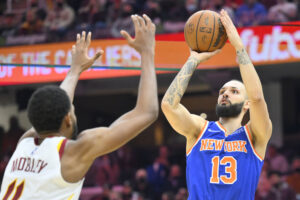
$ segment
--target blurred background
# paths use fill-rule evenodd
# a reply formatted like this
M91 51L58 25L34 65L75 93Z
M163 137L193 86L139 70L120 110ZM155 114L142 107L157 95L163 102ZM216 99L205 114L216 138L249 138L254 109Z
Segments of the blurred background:
M53 45L57 48L69 41L74 41L76 33L83 31L92 31L94 41L107 42L120 37L119 30L124 29L134 35L134 29L129 15L136 13L140 14L145 13L156 23L158 36L168 38L178 34L180 44L186 45L182 39L185 22L195 11L206 9L219 11L223 8L227 10L239 31L260 76L273 125L273 133L268 149L256 194L256 200L287 200L300 199L300 83L300 34L299 30L300 12L300 2L283 0L131 0L1 0L0 5L0 62L5 63L9 62L10 48L17 48L21 51L25 48L32 48L39 52L40 44ZM159 119L136 138L118 150L97 159L87 174L80 200L186 200L188 196L185 179L185 139L173 130L160 111ZM120 72L112 77L99 78L79 81L74 100L79 130L100 126L108 126L121 115L134 107L139 77L133 74L125 75ZM46 84L47 80L36 83L13 84L1 82L5 77L14 77L8 67L0 64L0 138L0 179L21 135L31 127L26 115L26 109L28 100L35 89ZM207 120L216 120L215 109L219 88L227 81L241 78L236 64L228 64L226 58L222 57L208 68L197 69L181 102L194 114L207 113ZM158 73L159 102L176 74L172 72ZM176 49L178 55L187 55L184 49ZM175 68L181 68L184 60L174 64ZM30 72L23 68L23 76ZM49 79L53 85L60 83ZM176 55L171 54L175 60ZM225 49L229 48L227 43ZM37 79L39 74L35 73ZM161 48L160 43L157 48ZM247 115L245 121L249 119Z

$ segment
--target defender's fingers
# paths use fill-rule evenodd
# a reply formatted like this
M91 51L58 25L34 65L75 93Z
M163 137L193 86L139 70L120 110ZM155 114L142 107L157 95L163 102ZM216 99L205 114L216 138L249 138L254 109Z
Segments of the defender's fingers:
M91 35L92 35L90 31L87 36L86 43L85 44L86 48L88 48L91 42Z
M95 62L102 54L103 56L104 51L102 50L101 50L95 54L93 58L93 62Z
M139 26L139 23L137 18L136 15L132 15L131 17L134 25L135 30L137 30Z
M129 33L123 30L120 31L121 34L128 42L130 45L133 41L133 38L128 34Z
M145 21L142 17L138 16L137 16L139 23L141 26L141 27L145 27L146 25L145 26Z
M72 47L72 54L75 54L76 52L76 48L74 44Z
M76 44L77 46L80 42L80 34L77 34L76 40Z
M150 26L152 23L151 19L145 14L143 14L143 17L146 22L146 26Z
M83 30L81 37L80 43L83 44L84 44L86 36L86 32L84 31Z

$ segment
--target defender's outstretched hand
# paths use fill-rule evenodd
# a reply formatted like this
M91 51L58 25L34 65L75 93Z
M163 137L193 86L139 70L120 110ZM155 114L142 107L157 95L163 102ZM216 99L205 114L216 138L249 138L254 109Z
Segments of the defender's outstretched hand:
M71 69L74 70L79 71L77 72L81 73L86 70L93 65L94 62L103 54L103 50L100 51L95 54L92 58L88 56L88 48L90 44L91 40L91 32L89 32L86 38L86 33L84 30L81 35L79 34L77 34L76 44L72 46L72 60Z
M220 18L223 25L226 31L228 38L230 42L236 50L237 49L243 48L243 44L241 39L238 33L236 28L228 14L223 8L220 13Z
M154 53L155 43L155 32L156 28L155 25L147 15L143 14L143 18L137 15L132 15L131 17L134 24L135 30L135 38L133 39L125 30L121 30L121 32L120 32L124 38L128 41L128 44L140 53L143 51L151 52Z

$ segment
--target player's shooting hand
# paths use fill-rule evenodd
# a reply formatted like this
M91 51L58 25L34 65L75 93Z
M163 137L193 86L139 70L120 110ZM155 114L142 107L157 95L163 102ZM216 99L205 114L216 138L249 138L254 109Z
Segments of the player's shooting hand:
M193 58L197 60L198 62L198 64L205 61L209 59L220 52L221 50L219 49L217 50L216 50L212 52L203 52L199 53L195 51L192 51L191 49L190 54L190 58Z
M220 13L220 19L226 31L228 38L230 42L236 50L237 49L243 48L243 44L241 39L238 33L236 28L228 14L223 8Z
M77 34L76 44L72 46L72 59L71 70L73 70L77 72L77 73L81 73L86 70L93 65L94 62L103 54L103 50L100 51L96 53L93 57L89 57L88 54L88 48L90 44L91 40L91 32L89 32L86 38L86 33L84 30L81 35L79 34Z
M141 17L137 15L132 15L131 17L134 24L135 30L135 38L133 39L126 31L122 30L120 32L124 38L128 41L128 44L140 53L144 52L142 51L150 52L154 53L155 45L155 33L156 27L155 25L148 16L144 14L143 17Z

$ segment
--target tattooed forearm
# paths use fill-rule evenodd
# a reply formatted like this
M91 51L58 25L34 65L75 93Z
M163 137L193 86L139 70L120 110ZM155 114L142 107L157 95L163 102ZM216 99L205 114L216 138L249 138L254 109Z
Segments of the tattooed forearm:
M166 98L166 99L170 105L174 105L177 103L179 103L187 87L191 77L198 64L197 60L192 58L189 58L188 60L177 75L171 84L166 93L164 99Z
M237 59L239 64L243 64L244 65L252 63L245 49L241 49L243 50L237 50Z

